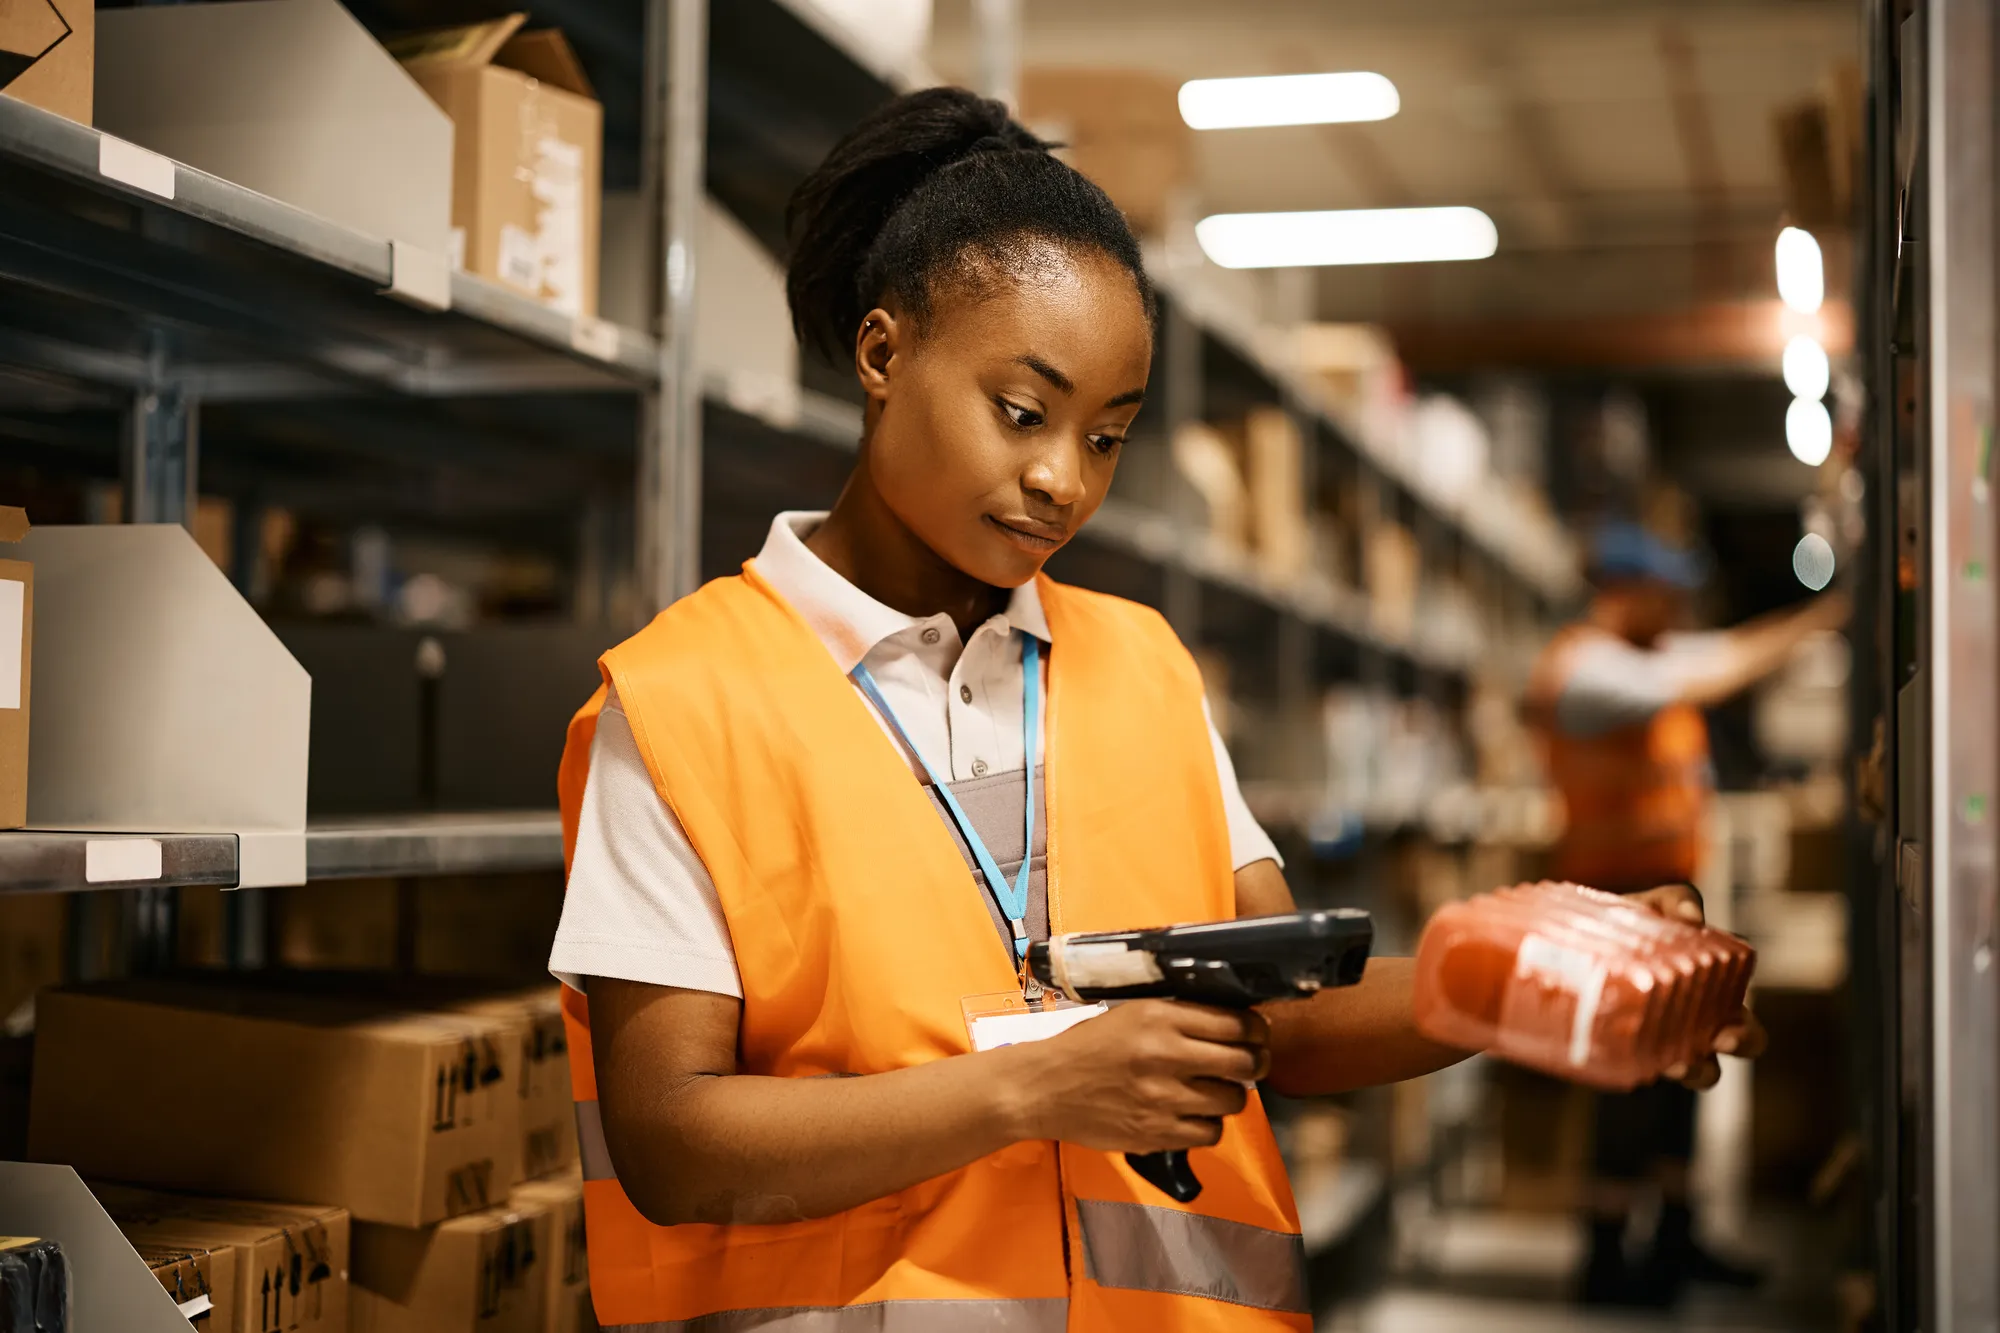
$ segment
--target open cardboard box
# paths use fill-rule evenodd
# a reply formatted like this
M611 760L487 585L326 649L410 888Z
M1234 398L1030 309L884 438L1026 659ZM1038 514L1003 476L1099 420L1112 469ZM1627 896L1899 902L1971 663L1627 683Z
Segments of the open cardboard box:
M516 13L493 21L393 38L388 48L453 122L455 139L452 179L452 254L459 268L505 285L572 316L596 316L600 231L603 113L580 62L559 30L520 31L527 15Z

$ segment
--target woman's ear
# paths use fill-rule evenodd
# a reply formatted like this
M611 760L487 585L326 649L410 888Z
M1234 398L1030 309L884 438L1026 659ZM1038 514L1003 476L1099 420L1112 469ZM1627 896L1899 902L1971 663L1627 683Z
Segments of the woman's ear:
M864 392L870 399L885 400L907 330L896 316L879 307L867 312L857 335L855 354L855 370Z

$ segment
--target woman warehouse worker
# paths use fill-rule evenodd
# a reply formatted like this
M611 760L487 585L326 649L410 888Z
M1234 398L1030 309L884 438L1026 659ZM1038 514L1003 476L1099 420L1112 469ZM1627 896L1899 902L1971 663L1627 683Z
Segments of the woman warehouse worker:
M1101 504L1148 384L1153 302L1132 232L1106 196L988 101L943 88L891 102L841 142L792 199L789 301L803 341L853 365L867 400L860 459L830 514L779 514L757 559L677 603L601 660L604 686L573 723L560 786L572 868L550 967L563 980L583 1148L592 1292L603 1325L652 1333L1309 1329L1298 1215L1252 1081L1307 1095L1408 1078L1459 1058L1411 1030L1408 960L1373 961L1361 986L1259 1017L1153 1000L1128 1004L1044 1039L972 1053L968 1002L1019 988L1026 943L1048 934L1277 913L1293 906L1271 844L1246 811L1188 653L1154 611L1049 581L1039 571ZM1174 1205L1126 1167L1121 1154L1191 1147L1205 1190L1191 1207Z

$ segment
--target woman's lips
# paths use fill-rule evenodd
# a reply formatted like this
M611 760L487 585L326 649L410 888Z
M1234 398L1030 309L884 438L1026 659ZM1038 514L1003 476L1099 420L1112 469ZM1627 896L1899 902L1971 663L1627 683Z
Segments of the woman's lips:
M1025 519L1000 519L987 514L986 520L1004 535L1028 551L1042 553L1053 551L1065 543L1069 534L1061 527Z

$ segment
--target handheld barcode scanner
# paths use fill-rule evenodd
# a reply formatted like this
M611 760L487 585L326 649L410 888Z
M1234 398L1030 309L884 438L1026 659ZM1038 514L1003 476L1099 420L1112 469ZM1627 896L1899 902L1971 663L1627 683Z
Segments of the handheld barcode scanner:
M1034 979L1079 1003L1146 998L1167 998L1242 1010L1272 1000L1308 997L1324 988L1358 984L1372 946L1372 924L1366 912L1341 908L1136 931L1067 934L1030 946L1027 963ZM1179 1202L1192 1202L1203 1189L1183 1149L1151 1154L1127 1154L1127 1161L1142 1177Z

